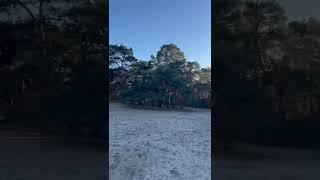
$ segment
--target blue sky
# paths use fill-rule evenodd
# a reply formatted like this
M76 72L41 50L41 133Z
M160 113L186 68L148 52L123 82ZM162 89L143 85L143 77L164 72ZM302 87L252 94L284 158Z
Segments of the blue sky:
M110 44L123 44L129 47L133 48L135 57L139 59L145 60L149 59L151 54L155 55L162 45L165 44L174 43L182 50L189 61L198 61L202 67L211 67L211 0L109 0L109 23L110 31L109 36Z

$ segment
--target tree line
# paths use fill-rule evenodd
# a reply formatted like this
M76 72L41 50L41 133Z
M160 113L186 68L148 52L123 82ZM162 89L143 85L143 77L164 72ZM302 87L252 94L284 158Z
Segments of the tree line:
M315 141L320 135L317 130L320 126L318 119L320 112L320 86L319 82L320 58L320 21L314 18L310 18L298 20L291 20L287 17L285 9L276 0L215 0L213 4L213 78L213 94L215 119L214 123L216 140L225 145L230 144L235 141L242 141L269 144L292 145L312 147L316 145Z
M1 76L0 97L0 108L1 123L23 123L28 126L39 126L58 133L84 135L105 136L106 111L107 107L104 100L106 87L106 62L107 46L105 42L108 33L106 19L108 12L106 1L94 0L96 1L78 0L69 1L65 0L54 1L50 0L9 0L0 2L0 12L2 16L0 23L0 72Z
M123 45L109 45L109 96L111 101L116 100L133 105L148 106L171 109L178 108L182 108L185 106L201 108L211 108L211 68L201 68L198 62L194 61L187 61L183 52L174 44L166 44L161 46L160 50L157 52L156 56L152 55L149 60L139 60L134 57L133 50Z

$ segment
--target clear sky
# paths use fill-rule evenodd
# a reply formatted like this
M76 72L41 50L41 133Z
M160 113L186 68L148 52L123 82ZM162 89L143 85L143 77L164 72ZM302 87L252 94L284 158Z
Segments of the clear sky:
M110 29L109 38L110 44L123 44L129 47L133 48L135 57L142 60L146 60L150 58L150 55L155 55L162 45L172 43L177 45L185 54L187 60L199 62L202 67L211 67L211 0L109 0L109 25Z

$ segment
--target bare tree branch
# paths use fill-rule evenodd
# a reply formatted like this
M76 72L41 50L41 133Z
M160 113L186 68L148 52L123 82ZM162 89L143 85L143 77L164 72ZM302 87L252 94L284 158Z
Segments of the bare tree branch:
M16 0L17 3L25 10L26 10L29 15L30 15L34 22L38 21L37 20L29 8L20 0Z

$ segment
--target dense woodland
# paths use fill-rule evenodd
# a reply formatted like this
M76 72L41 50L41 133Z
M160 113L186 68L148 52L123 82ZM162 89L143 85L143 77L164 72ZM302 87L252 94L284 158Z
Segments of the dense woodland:
M319 147L318 139L320 135L319 131L320 125L320 43L320 21L314 18L295 20L288 19L285 10L277 1L269 0L246 1L242 0L214 0L213 5L213 69L213 104L215 120L213 124L216 143L218 147L226 147L236 141L242 141L254 143L272 144L305 147Z
M0 40L0 72L1 76L0 97L0 113L1 123L10 123L25 124L25 126L39 126L57 132L66 134L104 136L106 119L106 103L103 99L106 95L106 75L106 60L107 48L106 44L107 24L106 19L108 12L106 1L68 0L1 0L0 5L0 29L1 33Z
M130 104L173 109L186 106L212 108L214 113L213 130L215 144L219 147L240 140L248 142L271 144L294 145L309 147L316 146L319 135L320 95L320 21L314 18L295 20L289 20L284 9L275 1L269 0L249 1L241 0L213 0L212 38L213 37L212 91L211 87L211 68L200 68L198 63L186 59L181 50L174 44L163 45L157 53L148 60L137 60L132 49L123 45L106 45L107 21L108 10L105 1L69 0L5 0L0 2L0 72L1 76L0 97L0 123L22 122L28 125L42 126L54 131L60 131L75 134L84 134L103 135L106 121L106 99L107 86L109 83L109 98L113 101L120 101ZM210 99L214 99L212 105Z
M109 96L111 101L120 101L132 105L155 107L169 109L182 108L185 106L201 108L211 108L211 68L201 68L199 64L195 61L187 61L183 52L174 44L164 44L160 49L155 56L151 55L150 60L137 60L134 56L133 50L123 45L109 45Z

